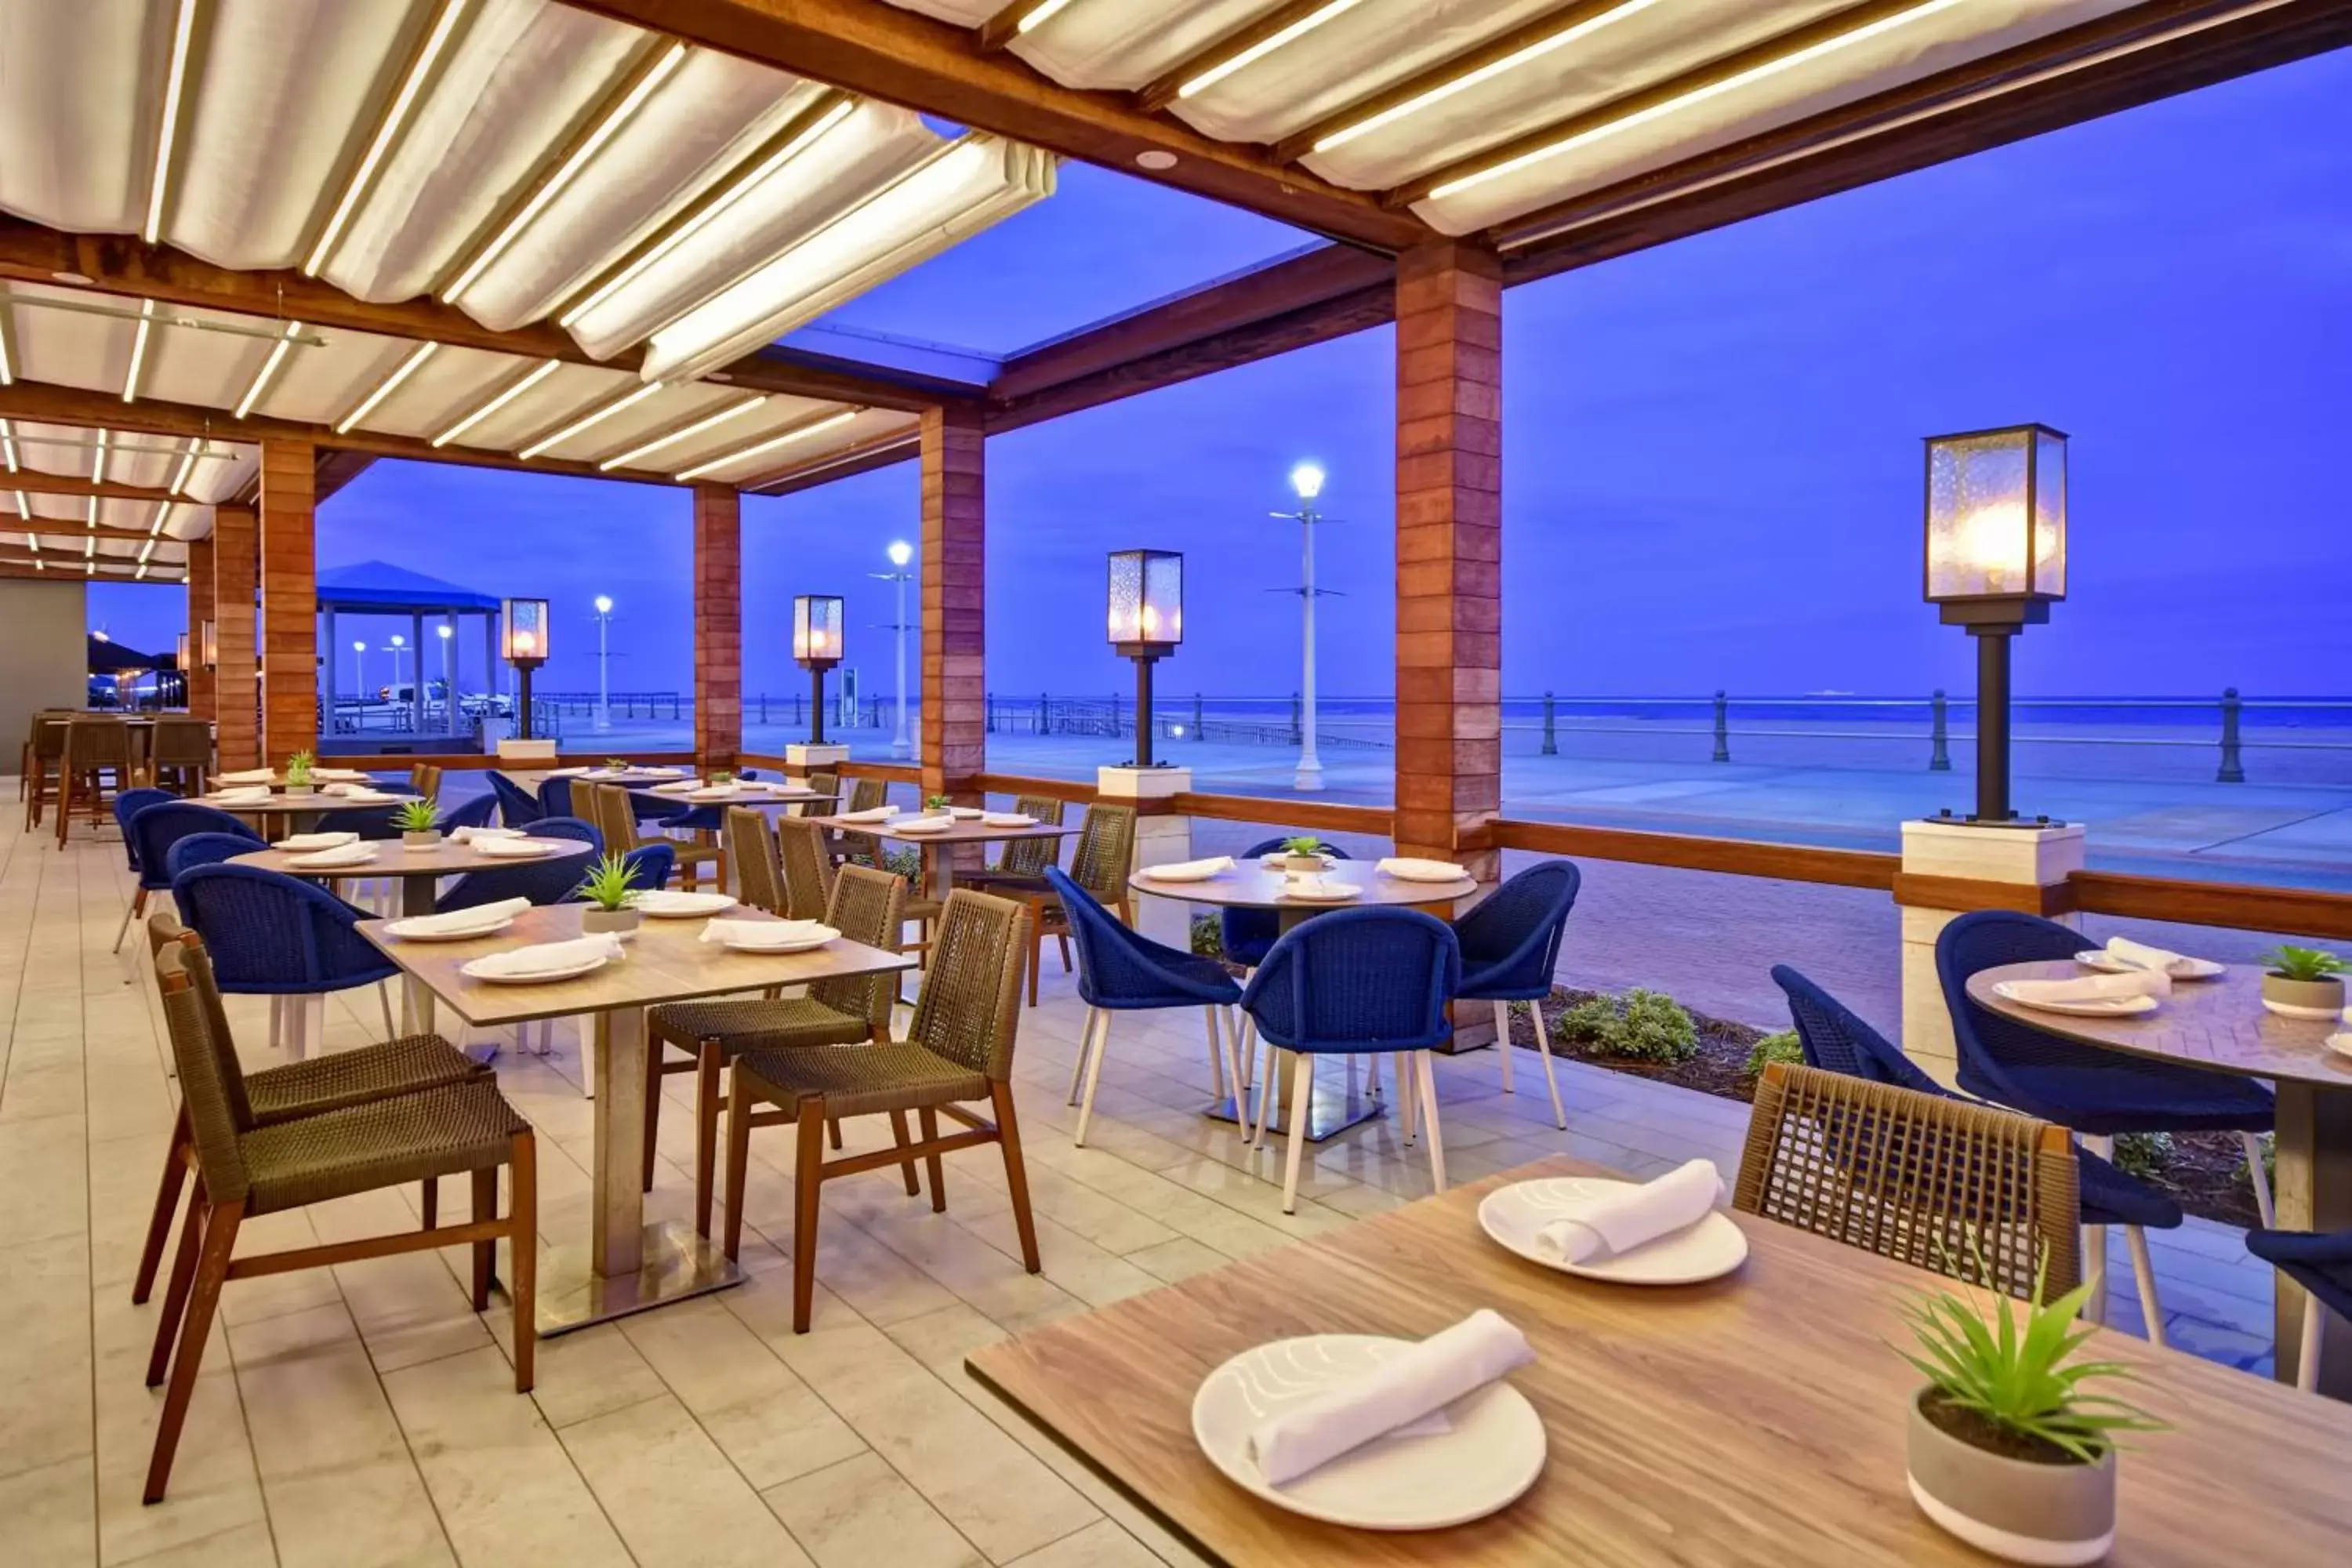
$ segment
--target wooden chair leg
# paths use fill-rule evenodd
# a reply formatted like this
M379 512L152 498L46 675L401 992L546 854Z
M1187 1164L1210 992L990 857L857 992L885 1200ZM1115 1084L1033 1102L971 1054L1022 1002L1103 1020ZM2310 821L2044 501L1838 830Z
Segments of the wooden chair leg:
M1085 1069L1091 1051L1093 1035L1097 1022L1098 1011L1089 1005L1084 1014L1078 1051L1075 1059L1066 1100L1066 1105L1074 1107L1078 1105Z
M390 999L390 981L380 983L375 988L378 995L385 1034L384 1037L388 1040L398 1037L399 1031L394 1020Z
M1311 1109L1313 1084L1312 1058L1302 1054L1295 1065L1293 1091L1282 1196L1282 1210L1286 1215L1295 1214L1302 1152Z
M1431 1051L1413 1052L1415 1075L1418 1080L1423 1128L1427 1144L1433 1181L1436 1192L1443 1193L1448 1188L1435 1089L1433 1058Z
M149 891L143 885L135 889L114 942L112 952L120 953L129 928L131 922L144 913Z
M934 1153L925 1157L930 1186L931 1209L936 1213L943 1213L947 1206L944 1190L943 1161L940 1155ZM936 1142L940 1136L936 1111L930 1106L919 1109L919 1124L923 1141L928 1143Z
M832 1149L839 1152L843 1148L843 1141L839 1120L835 1118L829 1118L826 1124L829 1142Z
M529 1394L534 1385L536 1338L535 1299L537 1234L535 1136L530 1130L515 1134L510 1148L509 1173L510 1190L509 1283L512 1307L515 1384L518 1393Z
M824 1161L824 1110L821 1097L799 1101L796 1120L795 1214L792 1246L793 1286L793 1315L794 1333L807 1333L811 1322Z
M2158 1292L2155 1270L2143 1228L2137 1226L2126 1226L2125 1234L2134 1268L2135 1281L2146 1327L2146 1335L2150 1344L2160 1347L2166 1344L2163 1314Z
M1492 1003L1494 1022L1496 1034L1496 1046L1500 1058L1500 1077L1502 1092L1515 1095L1514 1072L1514 1050L1510 1035L1510 1005L1503 1000Z
M724 1099L721 1094L722 1052L716 1041L700 1041L697 1053L696 1089L695 1225L698 1235L709 1237L716 1172L718 1123ZM653 1114L649 1107L648 1121L650 1125Z
M1111 1019L1110 1012L1106 1010L1099 1013L1091 1050L1085 1059L1085 1079L1073 1146L1085 1147L1099 1077L1108 1050L1108 1041Z
M206 1218L203 1246L162 1412L142 1500L153 1504L163 1497L222 1287L226 1280L244 1205L239 1201L213 1205Z
M479 1241L471 1245L471 1295L473 1310L478 1313L488 1310L490 1289L495 1268L495 1241ZM497 1171L493 1168L471 1173L472 1204L470 1221L478 1223L497 1217Z
M191 1135L184 1108L175 1120L167 1147L167 1154L149 1228L141 1254L131 1298L134 1304L143 1304L148 1300L169 1237L188 1170L186 1159Z
M1203 1012L1213 1078L1213 1100L1222 1100L1226 1095L1226 1076L1224 1052L1219 1037L1217 1007L1212 1005L1203 1007Z
M740 1251L748 1160L751 1101L741 1091L739 1079L737 1092L727 1097L728 1124L726 1152L725 1220L722 1228L722 1250L730 1261L735 1260Z
M646 1108L642 1137L642 1190L650 1192L654 1184L656 1160L663 1060L667 1048L661 1041L649 1038L646 1043L645 1091Z
M1034 1275L1042 1270L1014 1107L1013 1088L1009 1082L992 1083L992 1100L1004 1162L1008 1191L1026 1270Z
M2259 1135L2242 1131L2239 1135L2261 1224L2264 1228L2275 1228L2276 1221L2272 1184L2265 1171Z
M892 1110L889 1115L894 1139L894 1146L905 1150L911 1142L908 1122L904 1110ZM920 1187L914 1161L909 1157L901 1166L907 1196L919 1196Z
M423 1228L428 1230L435 1228L438 1226L438 1178L426 1178L421 1184L420 1203Z
M1027 980L1027 1005L1034 1008L1038 1005L1040 973L1044 938L1043 929L1033 929L1031 950L1029 955Z
M147 1387L160 1386L165 1380L173 1350L198 1266L209 1209L199 1175L194 1192L159 1315L145 1380Z
M1055 932L1055 939L1059 951L1063 969L1066 974L1072 973L1072 956L1068 938L1066 932Z

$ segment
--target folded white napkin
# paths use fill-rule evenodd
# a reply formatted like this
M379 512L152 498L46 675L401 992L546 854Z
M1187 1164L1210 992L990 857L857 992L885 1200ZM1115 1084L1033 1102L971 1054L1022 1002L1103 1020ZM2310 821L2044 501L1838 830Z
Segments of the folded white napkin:
M1521 1331L1492 1310L1482 1309L1456 1324L1390 1357L1377 1368L1260 1423L1248 1437L1248 1452L1269 1485L1281 1486L1363 1445L1418 1421L1535 1359Z
M2197 962L2186 955L2118 937L2109 939L2105 950L2112 959L2138 970L2158 972L2177 976L2185 969L2193 967Z
M1212 876L1232 868L1234 862L1230 856L1220 856L1183 862L1164 864L1142 868L1147 876L1183 879L1197 877Z
M1015 827L1035 826L1036 819L1024 814L1015 813L984 813L980 819L985 826L999 827Z
M887 805L864 810L839 814L837 820L845 822L866 823L877 823L888 820L896 815L898 808L894 805Z
M669 795L682 795L701 787L699 780L687 780L652 786L652 793Z
M592 771L589 767L583 765L563 767L549 770L545 777L575 777L586 774Z
M919 833L946 830L954 825L954 818L942 815L912 816L894 821L890 825L895 832L915 832Z
M667 778L677 778L686 776L686 770L676 766L666 765L642 767L635 770L648 775Z
M478 930L488 931L533 907L527 899L518 898L446 913L407 918L394 923L398 934L423 935L446 935Z
M245 804L267 801L271 797L271 790L264 785L231 788L215 791L211 798L217 802L232 804Z
M748 947L781 947L807 942L819 938L829 940L838 932L815 921L765 921L714 919L707 922L698 939L705 942Z
M1352 883L1315 874L1302 874L1287 878L1283 891L1289 896L1318 900L1344 899L1360 893L1361 889Z
M339 783L317 786L315 793L356 804L387 804L415 798L377 789L370 785Z
M1409 858L1383 858L1377 862L1378 871L1403 879L1427 881L1449 881L1465 879L1468 876L1466 868L1455 864L1430 859Z
M470 841L469 847L477 853L494 858L531 858L550 853L555 847L548 841L537 840L525 837L484 837Z
M358 835L351 832L324 831L294 835L273 843L273 848L291 853L308 853L336 848L358 842Z
M685 914L715 912L731 906L734 901L726 894L667 889L656 889L637 892L633 899L634 906L647 914Z
M974 820L983 818L986 815L981 808L966 806L950 806L947 815L956 819L962 820Z
M288 862L291 866L303 868L327 868L370 864L375 860L377 853L374 844L353 842L340 847L298 856Z
M451 831L448 837L453 842L463 843L485 842L493 840L520 838L525 837L523 829L503 826L460 826Z
M216 782L224 784L267 784L272 782L276 776L275 770L267 767L220 773L215 775Z
M369 780L369 776L363 770L331 768L314 768L311 773L314 779L329 781L362 782Z
M1537 1229L1538 1247L1571 1265L1605 1255L1624 1253L1698 1222L1710 1213L1722 1194L1721 1174L1709 1160L1695 1159L1647 1183L1617 1188L1563 1205L1565 1212Z
M567 941L533 944L475 959L471 964L479 972L510 977L556 973L577 967L593 957L620 958L624 952L618 938L611 933L598 933Z
M2005 990L2011 1000L2027 1005L2044 1003L2072 1003L2146 995L2161 998L2171 994L2171 979L2168 973L2150 971L2136 971L2126 973L2089 975L2060 980L2019 980L2006 983Z
M705 786L686 791L685 798L697 801L711 801L739 798L744 792L744 786L730 784Z

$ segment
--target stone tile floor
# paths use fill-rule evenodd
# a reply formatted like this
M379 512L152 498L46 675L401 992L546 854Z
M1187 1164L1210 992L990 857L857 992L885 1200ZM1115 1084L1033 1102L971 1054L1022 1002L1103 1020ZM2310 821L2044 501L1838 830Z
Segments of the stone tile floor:
M507 1313L468 1310L453 1251L235 1283L228 1289L165 1504L138 1501L158 1399L142 1385L153 1310L129 1304L129 1279L173 1108L167 1049L139 942L108 952L130 890L119 845L79 834L68 851L0 825L0 1506L9 1564L1011 1564L1051 1568L1190 1562L1188 1555L966 1378L960 1363L971 1348L1402 1204L1427 1192L1424 1160L1381 1122L1314 1150L1297 1216L1281 1215L1273 1160L1201 1116L1211 1072L1196 1019L1123 1021L1114 1038L1088 1149L1076 1149L1064 1100L1081 1011L1066 980L1050 973L1045 1005L1025 1016L1017 1073L1045 1271L1032 1278L1018 1266L1000 1163L989 1149L950 1157L948 1215L903 1195L895 1171L827 1184L814 1332L789 1332L790 1148L772 1132L754 1148L743 1288L543 1344L536 1394L511 1393ZM1438 1064L1450 1171L1466 1180L1559 1151L1643 1175L1695 1154L1735 1165L1745 1108L1572 1065L1562 1069L1571 1129L1551 1127L1531 1057L1506 1098L1491 1051ZM2231 1231L2199 1224L2153 1241L2175 1342L2220 1360L2266 1369L2269 1282ZM591 1104L581 1096L577 1037L560 1030L552 1056L501 1055L501 1086L541 1129L542 1235L558 1245L585 1237ZM263 1247L415 1225L412 1193L382 1193L249 1225ZM653 1212L688 1212L692 1130L674 1077ZM362 992L333 999L330 1048L373 1038L375 1000ZM268 1065L263 1009L233 1005L247 1062ZM2116 1321L2137 1321L2126 1276L2114 1294Z

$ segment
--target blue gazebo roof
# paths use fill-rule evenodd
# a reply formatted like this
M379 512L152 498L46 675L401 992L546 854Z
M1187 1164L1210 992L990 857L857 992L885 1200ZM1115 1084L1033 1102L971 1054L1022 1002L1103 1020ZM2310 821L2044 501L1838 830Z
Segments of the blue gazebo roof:
M316 586L317 608L321 612L399 613L499 612L501 599L381 562L371 562L320 574Z

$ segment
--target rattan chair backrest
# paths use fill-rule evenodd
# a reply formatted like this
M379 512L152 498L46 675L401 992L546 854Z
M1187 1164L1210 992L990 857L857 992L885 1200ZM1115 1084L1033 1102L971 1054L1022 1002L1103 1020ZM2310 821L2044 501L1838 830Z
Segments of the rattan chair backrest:
M2066 1130L2013 1112L1791 1064L1769 1066L1758 1089L1732 1206L1904 1262L2031 1300L2040 1275L2045 1298L2054 1299L2080 1282L2076 1157Z
M874 810L887 803L887 781L877 778L859 778L853 781L851 797L847 809L852 812Z
M1032 919L1026 905L962 889L951 889L942 910L917 1002L909 1038L940 1057L998 1082L1009 1081L1021 996L1021 984Z
M130 728L121 718L76 718L67 722L64 762L67 771L78 773L98 768L127 769L130 760Z
M32 715L30 735L33 753L37 761L54 762L62 757L69 727L70 721L52 710Z
M1071 879L1103 904L1122 904L1128 898L1127 884L1137 825L1137 813L1133 807L1097 803L1087 808L1070 871Z
M591 786L592 818L604 840L604 851L608 854L622 854L637 847L640 841L635 830L635 817L632 801L626 789L619 785L600 784ZM575 783L575 801L579 791Z
M417 795L429 800L438 797L444 770L438 763L412 763L409 775L409 785Z
M151 944L154 950L154 966L186 1115L208 1198L216 1203L243 1200L248 1183L241 1154L241 1137L255 1125L240 1065L226 1028L208 957L201 943L158 935L154 922L173 921L168 914L151 916Z
M908 885L902 878L873 868L853 865L842 868L835 879L823 919L850 941L887 951L898 951ZM808 988L811 998L842 1012L863 1016L882 1037L887 1037L899 978L896 971L868 976L832 978L815 983Z
M722 847L736 873L740 900L755 908L777 914L784 913L784 900L775 842L763 814L756 809L738 806L727 809L721 826Z
M211 724L203 719L165 717L156 721L151 760L158 765L211 767L213 760L213 739Z
M775 825L784 908L778 911L795 919L825 919L835 888L835 871L825 844L825 831L812 819L782 816Z
M1005 847L997 868L1000 872L1013 875L1034 876L1041 874L1046 866L1057 864L1062 840L1055 836L1012 840ZM1017 796L1014 807L1015 813L1027 816L1043 824L1059 825L1064 821L1065 803L1058 798L1040 795Z

